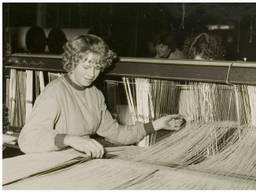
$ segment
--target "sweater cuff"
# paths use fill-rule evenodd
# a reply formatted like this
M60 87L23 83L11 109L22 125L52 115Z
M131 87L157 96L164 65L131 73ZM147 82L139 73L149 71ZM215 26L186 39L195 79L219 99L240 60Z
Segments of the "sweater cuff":
M151 134L155 132L152 122L148 122L150 123L146 123L144 124L144 128L147 134Z
M64 144L64 139L67 134L57 134L55 137L55 145L59 148L63 148L67 146Z

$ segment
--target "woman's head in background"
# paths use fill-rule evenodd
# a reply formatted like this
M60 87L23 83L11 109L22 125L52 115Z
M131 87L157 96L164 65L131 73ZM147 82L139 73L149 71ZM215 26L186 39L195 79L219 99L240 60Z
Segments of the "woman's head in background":
M177 44L173 35L170 33L165 32L158 35L155 42L156 53L156 57L163 58L167 58L171 52L175 51Z
M199 35L195 36L191 36L185 40L184 45L184 49L183 51L188 59L192 59L211 60L220 60L224 59L225 55L225 50L221 37L217 35L206 33L200 33Z

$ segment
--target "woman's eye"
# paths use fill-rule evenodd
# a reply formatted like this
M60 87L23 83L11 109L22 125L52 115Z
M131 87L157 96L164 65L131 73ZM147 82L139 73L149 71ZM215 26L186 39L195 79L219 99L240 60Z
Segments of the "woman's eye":
M89 66L83 66L84 69L89 69L91 67Z

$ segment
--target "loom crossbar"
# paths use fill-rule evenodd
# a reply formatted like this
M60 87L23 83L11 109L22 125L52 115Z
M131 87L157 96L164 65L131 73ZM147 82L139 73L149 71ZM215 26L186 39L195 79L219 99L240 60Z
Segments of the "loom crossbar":
M179 60L171 60L148 58L133 58L121 57L119 61L110 69L106 71L106 76L111 76L142 77L159 79L178 80L195 81L219 83L246 84L256 85L256 62L224 61L211 61ZM24 69L55 72L65 72L62 67L61 62L61 55L48 55L46 54L42 55L20 54L12 54L11 56L7 56L4 60L5 68Z

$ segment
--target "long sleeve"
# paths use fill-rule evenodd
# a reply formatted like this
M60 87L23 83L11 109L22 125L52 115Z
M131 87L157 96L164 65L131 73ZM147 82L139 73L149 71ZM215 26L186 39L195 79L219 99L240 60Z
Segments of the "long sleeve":
M96 133L99 135L104 137L112 143L125 144L130 144L138 142L140 140L153 129L152 127L139 123L135 126L120 126L117 121L113 119L110 113L107 109L104 98L101 92L94 86L81 90L74 89L64 77L60 77L45 88L42 94L38 97L36 101L29 119L21 131L18 141L21 150L26 153L42 152L58 150L65 147L64 142L65 135L89 136Z
M57 134L54 128L56 122L60 113L60 109L59 108L57 99L55 94L57 90L55 88L54 84L53 86L47 87L41 95L37 99L33 108L32 112L28 121L22 129L18 141L18 143L21 150L26 153L40 152L56 150L58 149L55 143L55 138Z
M119 144L127 145L129 144L133 144L139 141L145 136L147 135L143 123L136 123L136 125L121 125L114 119L112 117L106 106L104 98L104 97L101 92L99 95L101 102L100 101L101 109L101 120L100 125L97 131L97 134L104 137L109 141L112 143Z

